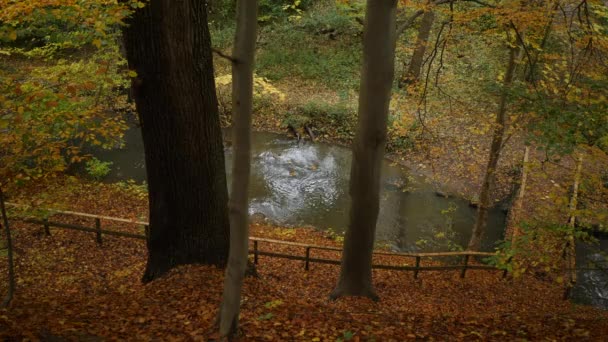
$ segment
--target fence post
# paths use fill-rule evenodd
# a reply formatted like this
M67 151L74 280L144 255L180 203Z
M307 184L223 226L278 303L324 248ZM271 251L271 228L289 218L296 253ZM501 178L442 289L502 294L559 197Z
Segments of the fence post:
M508 270L506 267L503 271L502 278L506 278L508 274ZM512 262L512 258L514 257L510 256L507 261L507 265Z
M460 277L463 278L465 277L465 274L466 272L469 259L469 254L465 255L464 264L461 273Z
M416 279L418 278L418 274L419 270L420 262L421 257L420 256L416 256L415 266L414 277Z
M305 266L305 270L308 271L309 269L309 265L310 251L311 247L306 247L306 253Z
M48 218L45 217L43 220L44 224L43 223L44 229L44 231L46 236L50 236L50 234L51 236L48 222Z
M96 240L99 245L102 245L102 238L101 227L101 223L99 218L95 218L96 239Z
M258 265L258 241L256 240L254 240L254 264Z

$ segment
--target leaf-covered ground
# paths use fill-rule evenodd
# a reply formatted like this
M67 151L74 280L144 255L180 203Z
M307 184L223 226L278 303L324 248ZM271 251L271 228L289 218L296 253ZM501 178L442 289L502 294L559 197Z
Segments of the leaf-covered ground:
M529 275L503 280L499 272L469 271L465 279L461 279L458 272L427 272L414 279L411 272L374 271L374 283L382 301L377 303L361 298L347 298L332 302L327 297L336 281L339 270L337 266L314 264L305 272L303 262L262 257L257 268L258 278L248 277L244 286L241 321L241 340L282 340L333 341L341 339L388 341L415 340L602 340L608 336L608 313L562 300L563 287L547 277ZM48 340L59 337L69 340L206 340L215 335L213 326L222 290L223 270L197 265L180 267L161 279L145 285L139 283L146 261L146 249L142 241L104 236L103 246L96 246L94 234L53 229L50 237L44 236L40 226L13 221L17 269L17 295L10 308L0 311L0 335L9 340ZM64 199L72 209L121 217L138 218L145 209L145 200L134 191L126 192L114 186L78 185L60 181L51 190L68 189ZM278 239L328 245L340 244L314 229L284 229L254 223L251 235ZM273 246L261 243L260 248L303 255L303 248ZM103 223L122 231L141 232L141 227ZM383 257L377 262L403 264L407 260ZM327 251L324 257L338 257ZM5 275L4 263L0 272Z

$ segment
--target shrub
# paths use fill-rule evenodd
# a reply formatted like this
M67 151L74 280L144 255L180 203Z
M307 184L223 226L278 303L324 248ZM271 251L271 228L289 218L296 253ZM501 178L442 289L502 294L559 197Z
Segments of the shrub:
M85 168L88 174L94 179L98 181L105 177L109 174L111 170L112 162L104 162L94 157L85 163Z
M275 104L285 102L286 95L265 78L254 75L253 104L253 111L256 113L263 112L266 110L275 108ZM218 102L220 113L225 121L223 124L228 125L230 120L232 107L232 94L231 90L232 78L232 74L225 74L215 78L217 89Z
M114 184L114 187L129 194L133 195L141 199L147 198L148 194L148 186L146 181L140 184L131 179L126 181L120 181ZM145 219L139 218L143 221Z
M285 124L290 120L295 123L294 127L299 127L303 124L307 124L315 127L320 135L327 135L344 140L350 140L354 135L354 131L356 123L356 111L345 102L341 102L334 104L323 102L309 102L296 109L295 113L290 114L285 118Z
M211 34L212 46L218 49L225 49L231 46L233 42L236 28L234 22L224 25L215 22L211 22L209 26Z
M358 35L362 33L363 26L359 23L358 23L356 18L362 18L362 12L355 10L350 6L332 3L319 6L313 11L311 11L302 17L300 24L302 28L311 33L316 34L331 30L338 35L342 35L346 34L353 35Z

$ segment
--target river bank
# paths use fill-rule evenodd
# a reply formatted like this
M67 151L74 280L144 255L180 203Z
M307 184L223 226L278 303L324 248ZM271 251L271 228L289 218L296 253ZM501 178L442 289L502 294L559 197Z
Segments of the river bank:
M570 155L562 156L551 155L541 148L530 146L529 160L526 164L528 183L525 187L523 196L519 196L524 168L525 135L512 132L504 146L496 173L496 184L492 192L492 203L511 209L505 231L507 252L521 254L524 258L513 265L519 272L546 273L546 269L553 270L571 267L562 256L564 252L564 232L573 211L569 209L577 157L582 155L585 161L582 192L578 201L579 208L573 212L578 222L589 222L606 228L607 196L602 166L608 161L606 154L597 148L579 148ZM482 133L477 131L481 123L467 115L454 117L440 115L433 121L434 138L420 139L406 148L400 148L394 143L400 138L389 130L387 157L394 162L426 177L436 189L438 194L462 198L476 204L487 160L490 142L489 129ZM307 106L309 99L343 107L337 94L322 86L316 88L308 81L308 86L300 88L291 85L299 82L282 80L274 84L282 92L295 95L289 97L287 103L278 103L270 110L262 108L255 114L254 125L255 129L290 134L284 118L286 114ZM337 121L313 121L306 121L313 131L321 131L316 136L317 141L329 142L349 147L352 137L352 129L347 134ZM518 231L527 226L532 240L539 234L546 244L514 248L511 244L511 233L517 227ZM591 277L579 270L581 280L595 278L591 285L588 281L580 288L597 288L596 306L601 304L605 299L602 277ZM577 258L580 268L586 268L587 262L582 258ZM328 111L320 111L315 117L324 116ZM316 125L329 125L319 130ZM355 104L350 102L351 114ZM582 235L581 244L588 239ZM554 280L561 279L555 275Z

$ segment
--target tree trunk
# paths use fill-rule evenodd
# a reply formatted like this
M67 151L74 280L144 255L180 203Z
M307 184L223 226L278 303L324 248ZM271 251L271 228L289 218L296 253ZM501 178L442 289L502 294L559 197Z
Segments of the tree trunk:
M14 270L13 251L11 233L7 216L6 211L3 193L0 187L0 209L2 216L2 221L0 225L0 230L4 224L4 229L6 241L6 245L8 261L8 279L9 283L8 290L7 294L0 306L3 307L8 307L12 300L14 296L15 288L15 277Z
M404 63L404 72L399 81L399 87L402 88L410 84L414 83L419 79L424 60L424 57L430 34L434 21L435 15L433 10L427 10L423 15L417 37L415 49L409 64L406 70L406 64Z
M330 297L335 298L348 295L369 297L374 299L378 298L373 289L371 276L372 256L376 226L379 209L379 187L381 171L381 164L384 154L387 136L387 121L391 90L394 75L395 25L396 0L384 1L368 0L367 4L365 24L363 66L359 100L359 114L357 135L353 144L353 157L351 169L350 192L352 202L350 212L350 222L345 238L341 266L340 278Z
M223 300L220 312L220 336L231 337L237 330L242 284L247 266L249 229L248 222L248 192L250 176L251 144L251 124L253 93L253 70L257 25L257 0L239 0L237 4L237 25L232 58L236 60L232 65L233 142L234 155L232 169L232 183L229 206L230 224L230 249L224 284Z
M516 243L516 239L522 234L519 228L518 216L523 207L523 203L526 189L529 169L529 157L530 149L527 145L524 152L522 167L522 176L520 185L517 196L514 203L509 211L509 214L507 220L512 226L511 237L511 244L513 247Z
M486 228L487 222L488 210L491 206L490 199L490 194L495 182L495 175L496 169L501 153L506 121L507 104L509 95L509 91L514 77L516 65L517 54L518 49L510 47L508 64L503 83L503 88L496 117L487 167L479 198L479 205L476 220L468 246L468 250L475 251L480 250L482 238Z
M148 260L143 281L150 281L160 276L173 267L181 264L202 263L223 266L226 262L229 244L228 201L222 140L214 80L214 75L205 1L191 0L178 1L162 0L152 0L142 9L135 12L124 31L129 67L137 72L137 77L133 79L132 86L142 130L149 190L150 234L148 242Z
M555 1L554 4L553 9L551 13L541 41L539 50L529 63L528 68L525 73L524 79L528 82L532 83L536 82L538 77L537 75L538 65L541 60L543 54L547 43L551 34L552 29L555 16L559 9L560 1Z
M565 246L564 255L566 257L569 276L569 279L566 285L564 293L564 300L569 298L572 290L577 282L576 269L576 243L575 239L576 219L578 203L578 195L583 163L583 154L581 153L578 159L574 179L573 190L569 205L570 217L569 215L568 224L570 229Z

